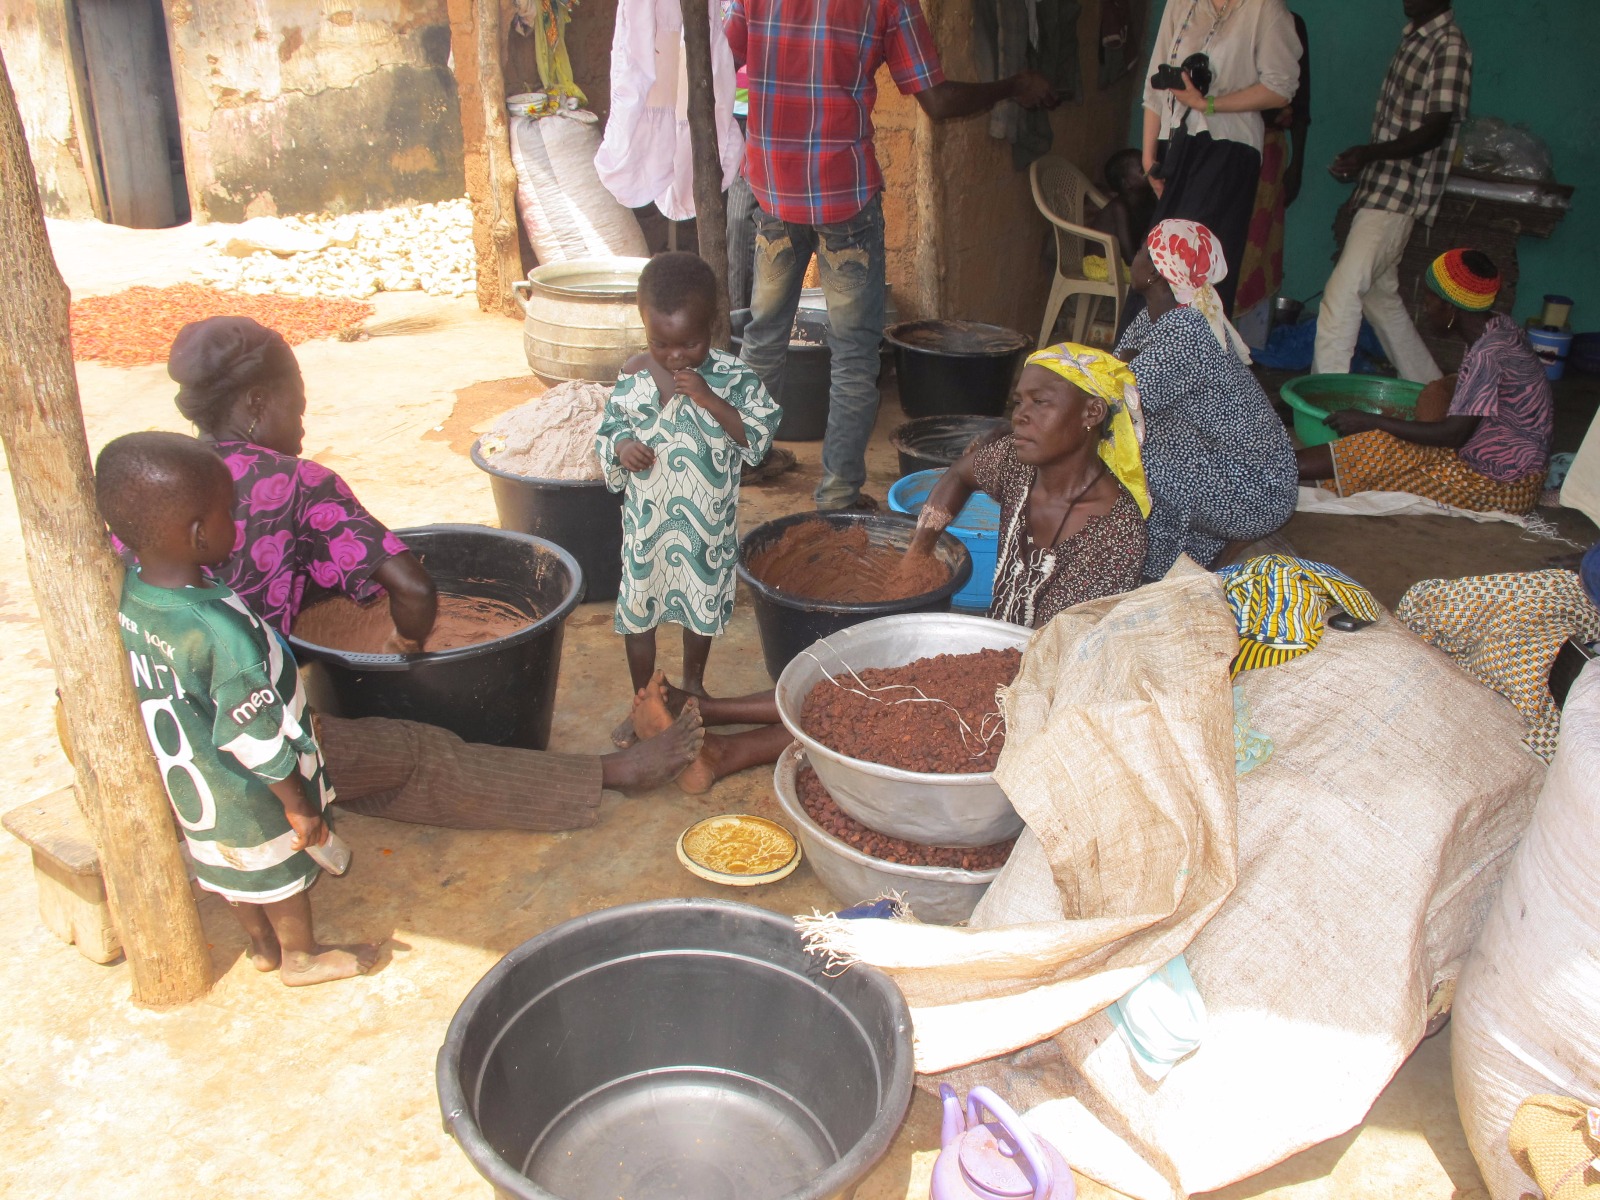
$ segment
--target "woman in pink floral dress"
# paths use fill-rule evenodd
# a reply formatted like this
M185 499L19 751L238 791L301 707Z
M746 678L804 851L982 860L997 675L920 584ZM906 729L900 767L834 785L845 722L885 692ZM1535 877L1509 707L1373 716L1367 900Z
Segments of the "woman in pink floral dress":
M436 612L436 588L421 563L394 534L367 512L336 473L300 455L306 391L294 353L282 336L247 317L217 317L184 326L170 349L168 370L179 386L176 406L227 464L236 483L234 556L212 573L283 637L289 634L302 607L325 589L367 603L385 595L397 633L395 652L416 651L432 628ZM555 830L589 826L597 819L601 790L650 787L671 779L693 760L702 743L699 712L689 712L665 732L617 755L590 756L467 743L448 730L414 721L313 715L314 726L340 806L370 815L457 828Z
M386 594L397 634L395 652L415 652L433 627L437 594L428 573L403 542L367 512L339 475L313 461L299 458L304 435L305 389L294 353L281 336L246 317L219 317L187 325L173 342L168 371L180 387L175 404L226 462L236 482L236 554L217 574L262 618L286 637L304 604L309 583L364 604Z

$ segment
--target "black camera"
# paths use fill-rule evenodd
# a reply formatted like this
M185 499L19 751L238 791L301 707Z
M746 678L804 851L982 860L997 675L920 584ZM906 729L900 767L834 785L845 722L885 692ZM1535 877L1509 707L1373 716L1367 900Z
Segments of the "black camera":
M1203 95L1208 95L1213 81L1213 72L1209 56L1203 53L1195 53L1186 58L1181 65L1162 64L1150 78L1150 87L1159 90L1184 90L1183 72L1188 73L1196 88Z

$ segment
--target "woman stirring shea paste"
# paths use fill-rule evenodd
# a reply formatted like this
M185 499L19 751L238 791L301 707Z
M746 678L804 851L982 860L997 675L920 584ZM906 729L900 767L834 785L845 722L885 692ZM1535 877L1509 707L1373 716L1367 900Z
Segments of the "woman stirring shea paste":
M394 626L393 651L413 651L434 629L436 590L422 565L389 530L369 514L338 475L301 454L307 394L296 357L281 335L245 317L216 317L183 327L170 350L168 372L180 386L176 405L221 458L234 479L236 543L231 557L212 572L280 636L290 634L311 583L361 602L386 603ZM317 713L313 723L340 806L365 814L456 828L571 829L595 823L602 788L648 787L669 780L692 761L701 745L700 716L691 704L655 736L617 754L591 756L472 744L435 725L379 718L343 719Z
M1012 432L969 449L941 478L922 509L908 557L930 555L940 534L976 491L984 491L1000 502L1002 530L990 617L1038 629L1069 606L1138 587L1147 549L1145 519L1150 504L1141 463L1139 394L1132 371L1112 355L1082 345L1064 343L1033 355L1017 380ZM734 698L701 698L698 702L707 725L759 724L767 727L725 736L709 734L697 762L678 779L686 791L706 791L719 777L776 760L792 739L780 721L773 691ZM614 733L620 744L661 726L688 697L656 674L631 719Z
M930 554L937 538L976 490L988 493L1001 504L1001 532L990 617L1036 628L1064 609L1094 598L1138 587L1146 550L1145 518L1151 508L1138 444L1143 430L1139 394L1133 373L1112 355L1083 345L1064 343L1030 356L1018 380L1011 433L970 449L939 479L921 512L911 554Z

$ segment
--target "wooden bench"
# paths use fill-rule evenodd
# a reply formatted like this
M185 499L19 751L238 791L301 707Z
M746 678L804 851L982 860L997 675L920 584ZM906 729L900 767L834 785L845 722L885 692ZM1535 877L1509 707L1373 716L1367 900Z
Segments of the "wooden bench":
M74 790L70 786L13 809L0 818L0 825L31 848L41 918L48 929L65 942L74 944L85 957L97 963L110 963L121 955L120 938L112 918L91 830L76 801Z

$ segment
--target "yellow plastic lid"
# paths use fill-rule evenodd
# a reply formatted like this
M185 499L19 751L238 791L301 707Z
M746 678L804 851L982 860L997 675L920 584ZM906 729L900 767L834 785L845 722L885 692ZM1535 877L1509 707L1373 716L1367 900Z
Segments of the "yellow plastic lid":
M775 882L790 875L803 857L797 840L786 828L766 818L744 814L731 814L707 818L687 828L677 841L677 857L692 874L708 881L730 886L751 886Z

